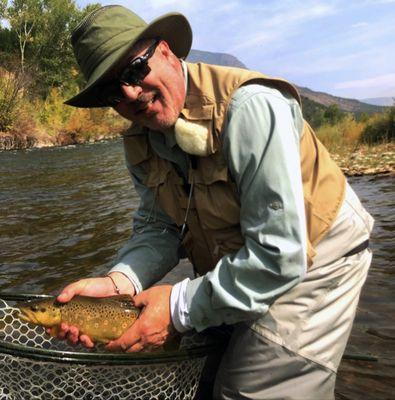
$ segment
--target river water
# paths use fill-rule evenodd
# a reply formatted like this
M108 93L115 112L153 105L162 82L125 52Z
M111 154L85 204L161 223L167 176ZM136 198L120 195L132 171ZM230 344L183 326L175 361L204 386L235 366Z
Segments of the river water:
M139 202L124 164L121 141L112 141L91 145L12 152L0 152L0 292L25 293L56 293L66 284L82 277L103 275L110 268L118 250L131 234L132 214ZM352 177L351 184L376 221L372 239L372 247L374 254L371 270L363 291L354 326L346 353L374 357L378 360L343 360L339 371L337 385L337 399L391 399L395 390L395 325L394 232L395 226L393 218L395 177ZM183 263L163 280L173 282L191 274L190 265Z

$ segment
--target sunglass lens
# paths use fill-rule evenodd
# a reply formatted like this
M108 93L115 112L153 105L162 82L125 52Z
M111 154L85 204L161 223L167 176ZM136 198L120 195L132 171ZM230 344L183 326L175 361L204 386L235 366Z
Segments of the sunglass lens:
M147 62L142 60L138 59L125 69L122 74L120 78L120 82L129 85L137 85L141 84L141 83L151 70Z

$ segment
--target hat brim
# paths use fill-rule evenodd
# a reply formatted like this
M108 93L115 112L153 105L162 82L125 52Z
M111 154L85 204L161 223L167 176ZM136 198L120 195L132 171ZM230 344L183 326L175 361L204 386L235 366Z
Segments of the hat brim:
M63 103L76 107L88 108L97 107L103 107L103 105L94 93L96 87L106 75L111 70L129 56L130 50L138 40L159 37L167 42L170 48L175 55L180 58L186 58L191 48L192 42L192 31L189 23L185 16L179 13L168 13L156 19L146 26L134 39L112 53L99 64L92 73L83 90L75 96ZM131 32L124 32L125 40Z

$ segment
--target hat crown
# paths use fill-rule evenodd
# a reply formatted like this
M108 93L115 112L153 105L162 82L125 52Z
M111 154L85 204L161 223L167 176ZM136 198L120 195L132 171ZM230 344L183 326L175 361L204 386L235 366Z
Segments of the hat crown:
M88 81L92 72L100 63L104 59L112 52L132 41L147 27L147 23L137 15L131 11L121 6L115 5L101 7L87 15L77 26L72 32L71 41L76 59L84 76ZM127 38L124 34L128 31Z

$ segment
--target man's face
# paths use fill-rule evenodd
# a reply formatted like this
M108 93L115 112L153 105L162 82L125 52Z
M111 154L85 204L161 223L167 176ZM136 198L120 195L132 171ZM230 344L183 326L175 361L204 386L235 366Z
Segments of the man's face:
M121 88L124 98L114 108L123 117L131 121L154 130L165 130L174 125L184 105L185 99L185 86L183 73L180 61L177 58L170 50L166 42L161 41L158 45L152 57L149 59L148 64L151 70L139 85L126 85L121 83ZM136 48L132 50L130 60L145 54L151 42L144 42L148 44Z

